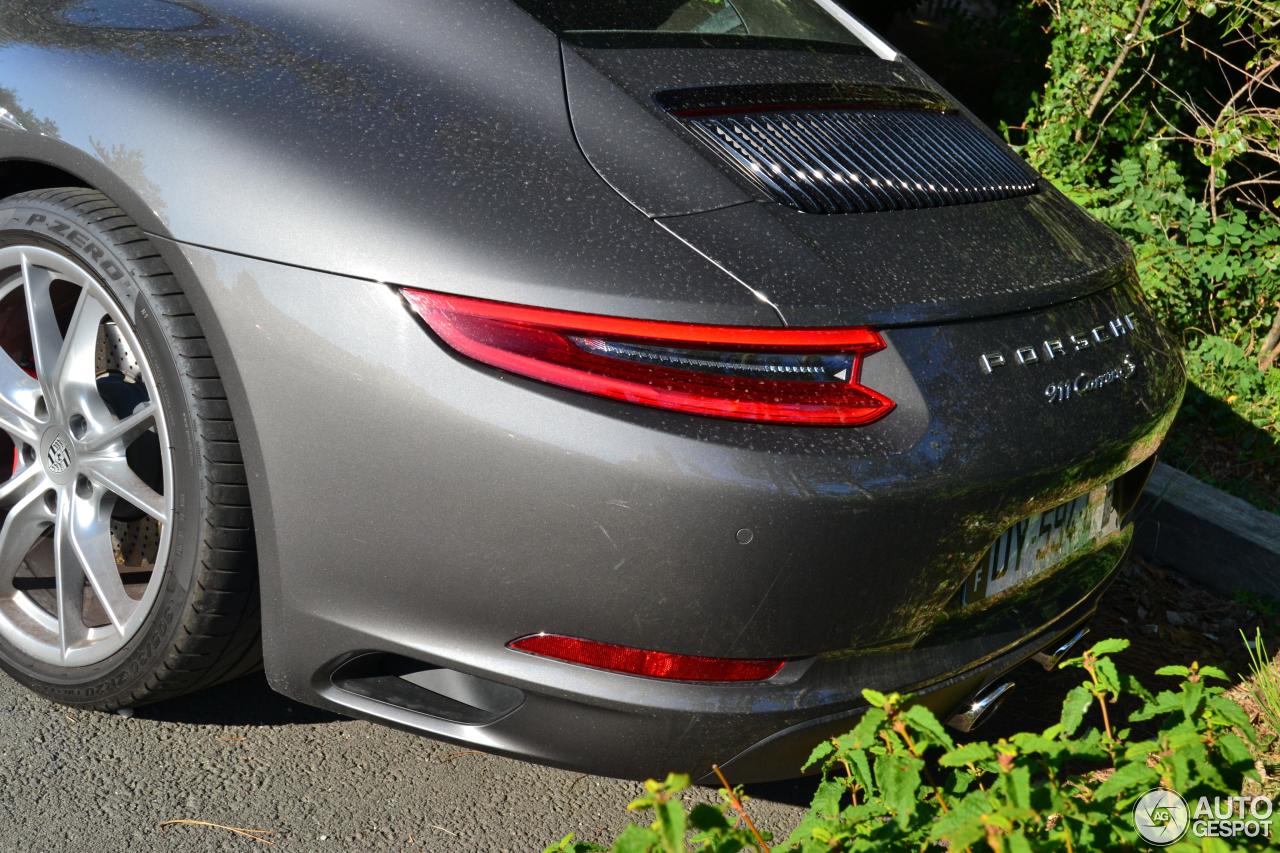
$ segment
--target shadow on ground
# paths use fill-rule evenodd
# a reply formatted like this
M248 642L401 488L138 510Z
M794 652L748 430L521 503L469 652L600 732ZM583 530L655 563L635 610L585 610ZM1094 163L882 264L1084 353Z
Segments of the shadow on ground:
M345 721L346 717L292 701L272 690L263 673L259 672L188 696L137 708L135 718L195 726L280 726L318 724ZM752 799L786 805L807 806L813 797L817 782L815 776L806 778L746 786L746 792Z
M187 696L138 708L135 713L136 718L192 725L248 726L274 726L336 722L346 718L329 712L294 702L270 689L263 673L259 672Z
M745 795L753 799L793 806L808 807L816 791L819 777L812 776L804 778L766 783L751 784L743 786Z
M1269 432L1250 422L1225 403L1192 382L1188 386L1185 401L1161 453L1163 461L1221 489L1244 499L1265 510L1280 513L1280 442L1273 427Z

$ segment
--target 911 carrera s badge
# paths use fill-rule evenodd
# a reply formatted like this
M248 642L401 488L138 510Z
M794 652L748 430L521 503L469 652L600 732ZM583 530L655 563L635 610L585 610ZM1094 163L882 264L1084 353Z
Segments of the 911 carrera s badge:
M1127 380L1136 373L1138 366L1130 354L1126 354L1120 363L1100 373L1081 372L1071 379L1052 383L1045 388L1044 393L1047 403L1061 403L1073 398L1097 391L1113 383Z
M1126 314L1108 320L1082 332L1070 334L1063 337L1047 339L1031 344L1016 347L1008 351L993 351L980 354L980 363L983 373L988 375L1000 368L1013 365L1027 365L1052 362L1057 359L1094 347L1105 345L1124 338L1137 329L1132 314Z
M59 434L50 444L47 453L48 468L52 473L59 474L65 472L70 465L70 455L67 440Z

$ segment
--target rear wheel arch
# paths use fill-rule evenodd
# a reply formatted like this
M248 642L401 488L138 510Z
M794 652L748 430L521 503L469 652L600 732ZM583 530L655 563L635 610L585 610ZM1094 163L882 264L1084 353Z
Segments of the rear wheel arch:
M39 692L69 704L106 708L166 698L250 671L260 659L256 553L241 447L215 360L187 295L156 249L156 242L102 193L79 186L23 192L2 201L6 216L0 218L10 273L19 268L31 320L30 346L37 351L34 369L19 346L7 377L27 392L39 374L34 401L9 393L9 433L24 442L22 467L16 450L11 483L36 482L35 497L21 502L25 520L43 488L46 507L56 491L55 548L72 548L60 565L81 565L111 621L102 629L101 615L78 603L65 613L62 575L55 565L58 614L37 620L32 589L46 589L32 555L9 549L9 563L36 578L9 594L18 609L5 634L4 668ZM115 545L115 567L106 548L73 544L86 537L104 538L107 511L114 526L120 498L99 507L99 466L111 464L105 490L149 509L163 530L156 556L132 563ZM153 422L164 457L164 490L134 469L132 438ZM80 288L73 318L58 320L54 286L63 281ZM101 410L104 382L124 393L131 387L142 388L109 415ZM115 326L78 323L82 304L96 306ZM114 327L128 344L121 357L100 340ZM47 461L26 445L58 432ZM97 391L83 380L85 358L97 361ZM112 588L123 583L147 585L142 599ZM104 370L125 370L124 384L113 385ZM118 608L141 618L115 619ZM31 522L35 548L43 541ZM125 360L129 352L137 353L137 366ZM116 443L128 447L129 463Z
M266 479L262 474L265 470L253 410L231 347L219 316L206 292L216 274L212 269L196 271L178 242L170 238L150 235L153 244L184 291L203 333L219 371L241 446L250 495L253 523L258 532L256 540L258 573L260 577L272 572L278 563L267 550L270 539L271 519L269 514L270 500Z
M171 237L168 227L156 210L164 207L164 198L145 198L146 193L92 152L57 138L26 132L8 134L0 138L0 198L24 192L62 187L78 187L97 190L106 196L148 234Z
M269 520L261 516L269 505L265 481L253 475L263 469L251 408L220 321L205 293L205 280L190 265L180 247L146 200L122 177L88 153L65 142L47 137L34 142L25 134L19 136L15 144L5 144L9 156L0 157L0 200L25 192L63 187L79 187L100 192L132 219L152 241L185 293L208 342L222 379L245 456L255 528L262 531ZM259 535L259 573L266 573L274 564L262 554L264 536Z

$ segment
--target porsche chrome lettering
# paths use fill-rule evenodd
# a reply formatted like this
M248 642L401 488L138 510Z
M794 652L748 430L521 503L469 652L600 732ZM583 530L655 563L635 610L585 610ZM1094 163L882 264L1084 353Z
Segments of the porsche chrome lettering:
M1084 331L1013 348L1012 350L999 350L983 353L980 357L980 363L984 374L990 374L999 368L1011 365L1026 365L1051 361L1092 347L1106 344L1125 337L1137 329L1132 314L1126 314L1108 320Z

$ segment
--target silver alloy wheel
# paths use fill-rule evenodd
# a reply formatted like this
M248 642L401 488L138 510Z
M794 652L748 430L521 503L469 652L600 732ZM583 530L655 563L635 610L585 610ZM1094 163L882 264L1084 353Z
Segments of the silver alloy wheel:
M59 253L33 246L0 248L0 312L25 305L34 377L8 350L0 351L0 428L14 443L14 471L0 489L0 637L39 661L67 668L99 662L123 647L139 630L158 592L166 564L172 525L172 457L163 410L156 399L154 374L122 309L92 274ZM103 353L113 348L134 364L136 394L142 400L121 418L111 410L98 385ZM124 566L121 509L152 531L151 558L136 566ZM128 454L131 445L149 431L158 439L147 451L159 455L160 491L147 483ZM64 306L74 305L69 317L59 317L54 291Z

